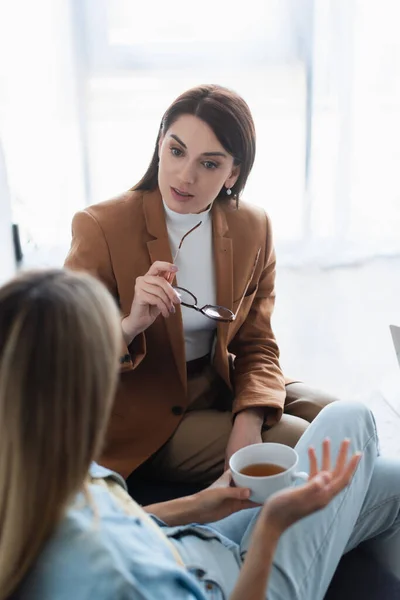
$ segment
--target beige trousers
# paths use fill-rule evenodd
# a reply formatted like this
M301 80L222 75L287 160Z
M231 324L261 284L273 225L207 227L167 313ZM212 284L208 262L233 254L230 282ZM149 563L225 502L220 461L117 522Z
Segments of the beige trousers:
M216 480L224 471L225 453L232 426L232 416L229 410L222 411L215 408L220 400L221 382L212 367L206 367L201 374L191 377L188 381L188 393L190 404L188 409L174 434L164 446L139 469L148 476L159 481L192 482L206 485ZM287 391L284 413L279 423L262 431L263 442L278 442L294 447L309 424L324 406L335 400L335 398L301 383L293 383L285 387Z

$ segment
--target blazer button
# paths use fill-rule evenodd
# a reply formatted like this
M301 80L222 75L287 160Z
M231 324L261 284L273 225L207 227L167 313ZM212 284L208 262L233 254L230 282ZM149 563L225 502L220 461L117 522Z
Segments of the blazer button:
M172 412L175 416L179 416L183 414L184 410L182 406L176 405L178 406L173 406L171 410L172 410Z

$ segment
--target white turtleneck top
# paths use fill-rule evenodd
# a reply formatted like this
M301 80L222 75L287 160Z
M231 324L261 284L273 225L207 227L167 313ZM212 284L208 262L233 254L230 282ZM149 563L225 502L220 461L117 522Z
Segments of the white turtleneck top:
M174 212L163 201L172 256L175 257L179 245L182 238L187 232L201 221L203 223L185 238L175 262L178 268L177 277L177 285L186 289L196 295L198 308L208 304L216 304L216 296L215 273L213 257L211 208L199 214L182 214ZM185 341L186 361L190 361L208 354L211 350L213 338L216 327L216 322L206 317L201 313L190 308L181 306Z

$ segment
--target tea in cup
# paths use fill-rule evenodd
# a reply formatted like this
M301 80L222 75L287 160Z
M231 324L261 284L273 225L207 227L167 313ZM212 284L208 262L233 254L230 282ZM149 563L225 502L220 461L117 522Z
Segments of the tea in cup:
M308 474L304 472L297 472L296 468L299 460L297 452L289 446L276 443L259 443L242 448L232 455L229 464L235 486L251 489L250 499L257 503L263 503L274 493L294 484L297 479L308 481Z

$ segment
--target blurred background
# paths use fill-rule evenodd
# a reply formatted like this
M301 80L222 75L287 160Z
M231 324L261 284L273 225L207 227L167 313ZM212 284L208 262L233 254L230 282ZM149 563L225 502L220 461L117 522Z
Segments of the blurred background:
M0 4L0 280L5 279L14 271L10 222L17 225L24 267L61 264L69 245L71 217L79 209L122 192L140 179L149 161L163 112L178 94L194 84L216 82L236 89L249 103L257 127L258 145L256 163L243 198L266 208L272 219L278 258L277 305L274 321L286 373L345 397L361 397L377 408L388 438L395 437L400 411L400 379L388 329L389 322L400 324L400 42L398 27L398 0L217 0L210 3L152 0L143 3L132 0L3 0Z

